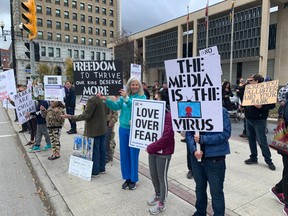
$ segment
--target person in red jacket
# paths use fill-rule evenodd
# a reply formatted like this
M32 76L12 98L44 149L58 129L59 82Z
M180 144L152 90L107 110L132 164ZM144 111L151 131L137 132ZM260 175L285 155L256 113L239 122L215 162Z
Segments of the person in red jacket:
M148 145L147 150L149 154L149 167L152 183L154 187L155 193L151 198L151 199L147 201L148 205L153 206L149 211L154 215L158 214L162 212L166 209L165 202L168 192L168 186L167 175L170 161L171 157L174 152L175 141L174 138L174 132L172 126L171 112L167 108L171 107L169 105L168 93L160 93L155 95L156 100L162 100L166 101L166 107L165 122L164 131L162 137L158 140Z

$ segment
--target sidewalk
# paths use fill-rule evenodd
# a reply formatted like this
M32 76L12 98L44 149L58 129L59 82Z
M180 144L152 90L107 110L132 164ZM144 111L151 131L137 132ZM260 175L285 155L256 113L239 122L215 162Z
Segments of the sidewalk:
M72 152L73 142L74 136L66 133L70 126L68 121L65 121L65 125L62 131L61 138L61 158L51 162L47 159L52 151L33 153L27 153L30 159L35 172L37 175L45 193L46 197L55 211L55 215L96 216L100 216L104 215L113 216L140 216L150 215L148 211L149 207L145 202L153 193L153 189L151 181L149 178L148 159L146 152L141 151L139 160L139 181L137 185L137 189L133 191L126 190L122 190L121 186L123 182L121 176L119 160L118 123L116 126L116 135L115 139L117 144L113 165L107 164L106 169L107 173L89 182L68 174L69 158ZM258 216L283 215L282 211L283 207L270 194L269 190L280 178L282 174L282 166L281 157L274 151L272 151L272 157L276 167L276 171L269 170L264 161L262 156L259 156L258 165L245 165L243 161L249 157L249 146L246 140L239 138L230 138L231 154L227 156L227 168L224 188L226 204L226 215ZM164 216L187 215L192 215L195 210L195 186L194 179L190 180L186 178L187 169L186 162L186 147L185 143L180 142L181 136L177 133L175 133L176 146L174 155L171 160L169 171L169 195L167 201L167 210L160 214ZM28 133L20 134L19 135L23 145L27 143L30 135ZM77 129L79 134L83 133L84 122L77 122ZM7 110L11 120L14 120L14 110ZM16 131L20 131L20 125L13 122L13 125ZM76 114L82 113L81 107L77 105ZM207 211L211 215L212 211L211 205ZM43 138L41 146L45 144ZM23 146L28 151L29 147Z

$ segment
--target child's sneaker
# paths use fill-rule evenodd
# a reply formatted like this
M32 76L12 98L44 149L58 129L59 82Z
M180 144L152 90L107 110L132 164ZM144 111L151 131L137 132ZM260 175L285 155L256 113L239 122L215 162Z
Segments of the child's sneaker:
M158 197L155 193L147 202L148 205L152 206L156 205L159 200L159 195Z
M156 205L150 209L149 210L150 214L155 215L156 215L162 212L166 209L165 203L161 203L159 200L157 203L157 205Z
M45 147L41 150L46 151L50 149L51 149L52 146L50 146L52 145L47 143Z
M40 146L38 146L34 145L32 149L29 150L29 153L40 152L41 150Z

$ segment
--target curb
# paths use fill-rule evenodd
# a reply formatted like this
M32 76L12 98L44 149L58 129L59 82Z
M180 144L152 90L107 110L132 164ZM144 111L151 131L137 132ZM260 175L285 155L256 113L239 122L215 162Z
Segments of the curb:
M16 130L15 124L12 120L8 110L6 113L15 131L20 142L19 146L26 161L27 165L30 169L33 176L35 185L40 198L46 208L49 215L64 216L73 216L73 215L67 204L53 183L48 175L46 171L43 167L35 153L28 153L24 146L24 145L28 140L24 134L19 134Z

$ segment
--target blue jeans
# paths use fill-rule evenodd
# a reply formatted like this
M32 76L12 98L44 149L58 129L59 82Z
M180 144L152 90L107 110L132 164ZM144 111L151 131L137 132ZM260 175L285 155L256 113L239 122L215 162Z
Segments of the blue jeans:
M224 183L226 166L225 159L218 161L212 160L208 160L204 158L199 163L193 154L191 156L191 161L193 172L194 178L196 185L196 211L194 215L201 216L206 216L207 202L207 183L209 183L211 198L212 196L212 207L214 212L214 216L225 216L225 202L223 188Z
M249 144L250 150L251 153L250 158L254 160L257 160L258 153L257 152L257 145L256 141L258 141L260 147L264 158L266 163L268 164L272 164L271 153L269 148L265 131L266 131L267 120L265 119L246 119L246 127Z
M103 172L105 171L106 159L106 152L105 139L105 135L100 136L94 137L93 151L92 158L93 164L92 171L92 175L97 175L101 172Z

